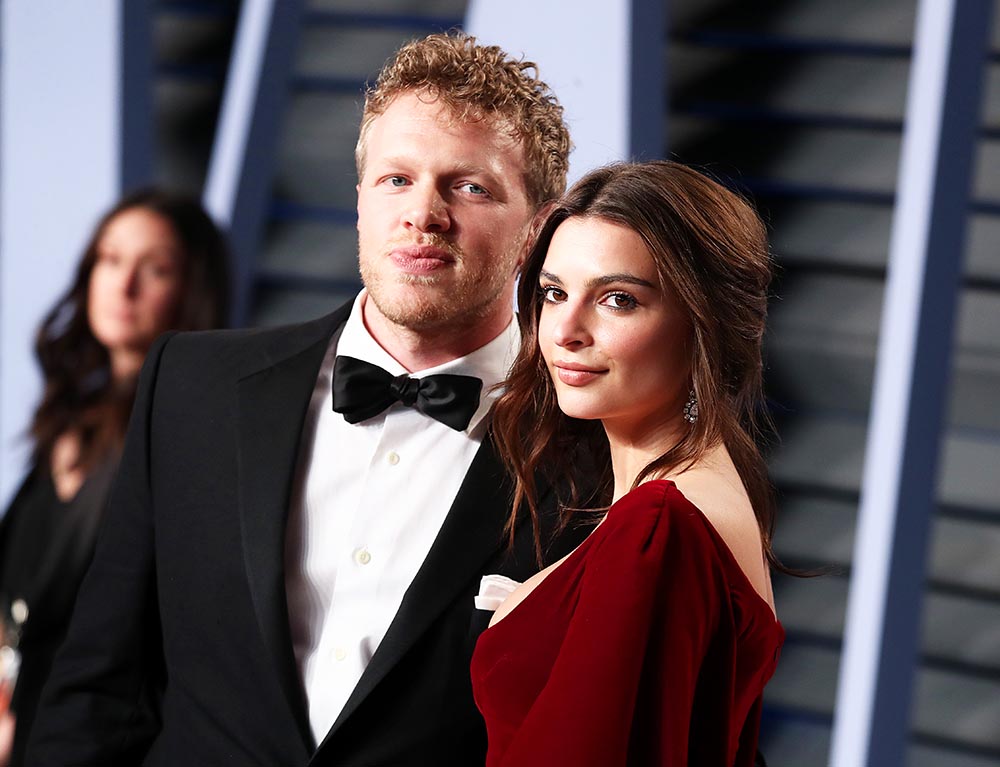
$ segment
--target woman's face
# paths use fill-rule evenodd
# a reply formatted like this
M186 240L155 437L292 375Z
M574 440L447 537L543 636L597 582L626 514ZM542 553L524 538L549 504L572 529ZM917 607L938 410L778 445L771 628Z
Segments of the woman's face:
M175 319L183 282L183 256L181 247L170 223L163 216L143 208L133 208L121 212L108 223L97 245L97 257L90 276L88 290L88 319L93 335L113 354L120 352L144 354L158 335L170 328Z
M574 418L602 420L606 427L632 431L679 420L688 389L688 323L672 293L662 292L653 260L641 237L631 229L595 217L569 218L558 226L551 240L539 278L543 299L538 331L540 349L552 377L561 411Z

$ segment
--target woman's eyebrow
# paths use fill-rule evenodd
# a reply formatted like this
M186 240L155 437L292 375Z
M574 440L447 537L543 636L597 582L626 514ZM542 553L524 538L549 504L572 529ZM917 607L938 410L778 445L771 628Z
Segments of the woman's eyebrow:
M539 275L540 277L559 284L561 285L562 283L561 279L556 275L551 273L544 270L540 270Z
M656 285L642 278L630 273L613 273L593 278L588 281L588 286L601 286L616 283L624 283L651 288L656 288Z
M655 289L657 286L649 281L630 273L614 273L591 278L587 283L587 287L598 287L615 283L625 283ZM540 270L540 276L550 281L561 285L563 284L558 276L544 270Z

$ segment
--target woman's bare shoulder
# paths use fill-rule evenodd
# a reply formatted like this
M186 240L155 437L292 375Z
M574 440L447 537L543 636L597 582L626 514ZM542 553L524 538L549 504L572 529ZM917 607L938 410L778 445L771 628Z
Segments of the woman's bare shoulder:
M726 544L757 593L773 606L769 575L764 556L760 530L749 498L736 470L724 448L718 448L693 467L669 477L684 496L699 509Z

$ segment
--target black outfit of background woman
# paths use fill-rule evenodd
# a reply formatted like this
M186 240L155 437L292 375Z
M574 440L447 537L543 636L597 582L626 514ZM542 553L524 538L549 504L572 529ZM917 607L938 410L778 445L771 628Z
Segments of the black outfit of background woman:
M98 223L85 250L72 285L43 321L36 340L36 352L45 381L44 393L30 427L33 444L32 467L0 522L0 644L19 655L19 668L14 686L0 686L0 766L21 767L31 723L57 650L65 634L80 582L92 557L101 517L117 468L139 369L149 347L159 334L169 329L196 330L222 326L226 315L227 249L222 235L196 201L156 189L144 189L124 197Z

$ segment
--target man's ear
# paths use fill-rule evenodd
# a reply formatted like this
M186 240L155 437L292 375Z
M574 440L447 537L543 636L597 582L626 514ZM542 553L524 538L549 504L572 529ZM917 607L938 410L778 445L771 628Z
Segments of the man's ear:
M360 212L358 209L359 205L360 187L360 182L355 186L356 194L356 214L357 212L356 230L360 225Z

